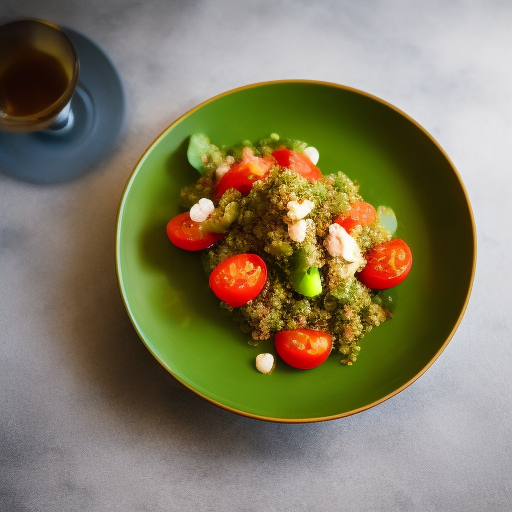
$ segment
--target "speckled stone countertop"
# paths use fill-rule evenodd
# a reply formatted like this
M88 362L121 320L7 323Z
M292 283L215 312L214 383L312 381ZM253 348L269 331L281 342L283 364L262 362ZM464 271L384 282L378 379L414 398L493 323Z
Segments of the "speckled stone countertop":
M0 22L23 16L47 19L87 35L108 53L123 80L127 101L126 129L118 146L103 162L81 178L56 185L35 185L0 174L0 508L1 512L110 511L422 511L506 511L512 502L512 303L510 201L512 186L512 60L512 3L500 0L448 1L318 1L92 0L4 0L0 4ZM389 400L358 415L322 423L290 425L253 420L223 410L195 395L168 374L148 352L132 327L119 294L114 262L116 217L123 188L140 155L168 124L197 104L228 89L256 82L292 78L323 80L347 85L380 97L406 112L435 137L457 167L471 199L478 232L478 264L471 300L457 333L436 362L417 382Z

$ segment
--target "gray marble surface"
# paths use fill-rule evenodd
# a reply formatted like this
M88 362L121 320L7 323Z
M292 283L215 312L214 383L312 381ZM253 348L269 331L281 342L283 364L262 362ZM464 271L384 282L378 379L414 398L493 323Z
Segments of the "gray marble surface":
M121 0L3 0L0 4L0 22L23 15L44 18L86 34L104 48L117 67L126 88L128 111L126 130L117 150L84 177L60 185L38 186L0 175L0 508L1 512L52 511L425 511L506 511L512 504L512 304L510 211L512 183L512 3L505 0L351 1ZM358 88L387 100L413 117L437 139L460 172L473 206L478 232L478 265L472 296L464 319L448 347L426 374L403 392L375 408L344 419L304 425L273 424L241 417L208 403L180 385L152 357L135 334L119 296L114 263L116 215L123 188L141 153L169 123L198 103L224 91L253 82L288 78L304 78L331 81Z

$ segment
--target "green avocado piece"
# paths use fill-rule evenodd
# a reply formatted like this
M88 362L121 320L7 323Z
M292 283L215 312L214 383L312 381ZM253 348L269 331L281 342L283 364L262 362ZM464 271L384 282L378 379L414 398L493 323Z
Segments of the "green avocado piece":
M316 296L322 293L322 283L319 268L312 266L308 266L306 260L306 254L304 250L300 250L295 254L293 268L291 275L291 282L293 287L298 293L311 298Z
M292 272L291 277L292 286L298 293L311 298L316 296L322 293L322 286L320 272L317 267L309 267L306 271Z

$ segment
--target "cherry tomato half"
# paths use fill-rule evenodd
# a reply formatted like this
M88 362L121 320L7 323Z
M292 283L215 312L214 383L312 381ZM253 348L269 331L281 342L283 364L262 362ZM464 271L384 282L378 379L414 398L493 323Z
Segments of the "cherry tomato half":
M406 243L400 239L393 239L378 245L369 251L365 256L367 264L358 276L359 280L365 285L370 288L383 290L397 285L403 281L408 275L412 265L412 254L410 249Z
M238 307L246 304L257 296L263 288L267 279L267 268L265 263L262 258L254 254L239 254L227 258L220 263L212 272L209 279L209 285L217 297L232 307Z
M312 162L306 155L287 149L278 149L272 153L272 154L279 166L288 168L298 173L310 181L315 181L320 180L323 176L319 168L315 165Z
M275 336L275 345L278 355L288 364L299 369L310 369L318 366L324 362L328 357L332 348L332 337L329 333L321 331L308 329L297 329L295 330L284 331L278 332Z
M265 178L273 166L273 162L268 158L252 157L232 166L221 178L214 191L214 195L216 199L220 199L226 190L233 188L241 192L245 196L249 194L255 181Z
M338 216L335 222L342 226L349 233L358 225L364 226L369 225L375 222L377 215L375 208L371 204L364 202L355 202L350 205L349 209L342 214Z
M201 229L201 224L191 220L189 212L185 212L178 215L169 221L166 228L167 234L171 242L179 248L191 251L197 251L202 250L210 246L226 234L220 233L205 232Z

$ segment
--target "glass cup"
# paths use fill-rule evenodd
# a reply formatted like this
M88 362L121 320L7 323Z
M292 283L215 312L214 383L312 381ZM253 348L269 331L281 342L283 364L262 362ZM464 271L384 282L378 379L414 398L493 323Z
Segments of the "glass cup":
M72 126L74 117L71 108L71 99L78 83L79 71L79 62L77 54L70 40L60 28L48 22L34 19L22 19L0 26L0 130L15 132L30 132L43 130L56 134L69 132Z

